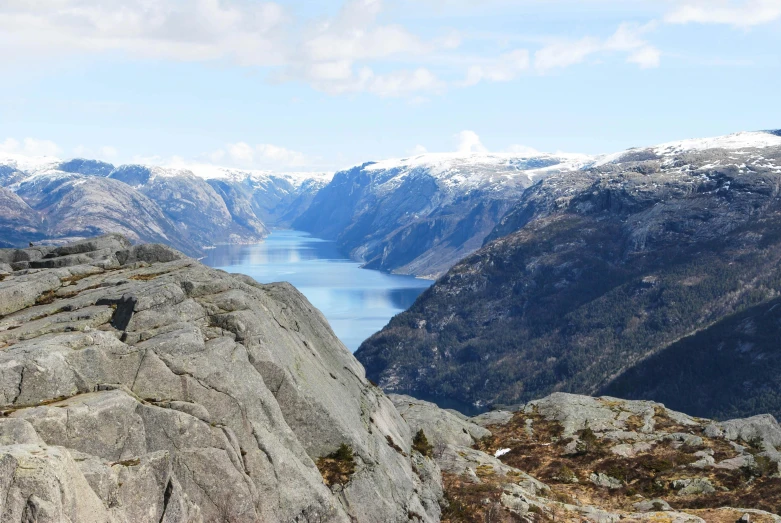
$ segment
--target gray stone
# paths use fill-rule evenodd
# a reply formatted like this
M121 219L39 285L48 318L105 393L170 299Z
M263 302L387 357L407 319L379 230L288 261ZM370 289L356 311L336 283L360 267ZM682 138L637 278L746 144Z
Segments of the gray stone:
M46 272L7 278L0 282L0 315L7 315L33 305L44 293L55 291L62 285L60 279L56 275Z
M514 415L514 413L507 411L498 410L494 411L490 411L470 419L471 422L484 427L489 427L493 425L505 425L511 421Z
M91 238L76 242L70 243L54 249L53 253L59 257L80 254L92 253L102 251L116 252L130 247L131 243L123 236L118 234L107 234L107 235Z
M462 419L447 411L441 409L432 403L401 395L388 395L392 402L405 420L415 432L422 429L430 443L436 447L440 447L445 445L470 446L480 439L491 435L490 431L468 420Z
M595 485L601 487L612 489L617 489L623 487L623 482L620 480L607 475L603 473L592 473L589 477L589 481Z
M167 246L159 244L141 244L130 248L121 250L116 253L118 262L123 265L140 262L153 263L164 263L187 258L186 256L177 250Z
M681 479L672 481L671 486L674 490L677 490L679 495L684 496L692 495L709 494L716 491L709 479L705 478L692 478L690 479Z
M711 437L721 435L728 440L733 441L741 441L747 443L757 438L764 444L770 445L774 447L781 447L781 427L773 416L769 415L759 415L744 419L731 420L712 424L706 427L705 434Z
M651 500L646 500L633 504L633 508L639 512L663 512L672 510L671 506L663 499L653 499Z

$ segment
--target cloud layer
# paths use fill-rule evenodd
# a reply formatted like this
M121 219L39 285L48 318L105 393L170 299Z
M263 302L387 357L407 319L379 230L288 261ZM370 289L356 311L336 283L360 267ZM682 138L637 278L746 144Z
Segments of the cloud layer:
M694 1L682 2L666 15L665 19L668 23L679 24L691 23L732 25L736 27L747 28L770 23L781 19L781 0L744 0L740 1L718 0L696 0Z
M504 82L513 80L524 74L564 67L584 61L588 56L611 51L629 53L627 61L642 67L654 67L659 64L660 52L623 26L615 36L604 39L589 37L574 41L557 41L540 49L483 50L480 54L465 53L463 38L451 28L443 27L435 37L424 37L401 25L384 22L383 11L392 0L346 0L338 12L328 19L302 19L278 3L237 0L57 0L43 1L7 0L0 4L0 45L18 50L0 61L18 59L33 55L48 57L116 53L135 58L203 62L224 62L244 67L266 68L271 79L279 82L302 81L321 91L335 95L366 92L383 97L413 96L441 92L452 86L469 86L484 82Z
M525 75L544 74L576 65L594 63L617 58L629 65L651 70L662 65L663 51L651 41L658 23L620 24L613 34L583 34L579 37L544 36L539 44L515 48L495 42L476 51L469 37L445 26L428 28L424 36L399 23L387 23L391 8L403 0L345 0L338 12L323 18L307 18L273 1L220 0L6 0L0 3L0 48L16 50L0 57L0 63L37 56L49 58L72 55L84 56L113 53L133 58L215 63L262 69L273 82L304 82L317 90L334 95L369 93L382 97L419 97L488 82L510 82ZM659 2L659 20L669 24L723 24L746 28L781 20L780 0L683 0L674 2ZM463 9L464 1L439 1L440 10ZM583 0L603 3L607 0Z
M62 152L61 148L53 142L48 140L40 140L28 137L20 141L13 138L8 138L0 143L0 153L20 154L30 156L56 156Z

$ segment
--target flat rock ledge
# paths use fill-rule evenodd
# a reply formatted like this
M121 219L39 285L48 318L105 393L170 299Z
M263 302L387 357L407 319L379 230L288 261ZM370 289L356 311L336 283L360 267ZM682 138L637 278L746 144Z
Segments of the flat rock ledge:
M413 432L389 399L365 379L363 368L333 334L324 317L289 284L262 285L249 278L211 269L160 244L133 246L123 236L111 235L60 246L0 251L0 521L63 522L365 522L440 521L441 475L436 463L413 449ZM345 446L352 450L353 464L348 480L327 485L316 463Z

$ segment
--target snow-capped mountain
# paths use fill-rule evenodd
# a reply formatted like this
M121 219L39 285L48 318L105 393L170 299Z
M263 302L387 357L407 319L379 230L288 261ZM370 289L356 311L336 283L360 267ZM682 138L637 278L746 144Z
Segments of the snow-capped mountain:
M533 181L558 172L580 169L592 164L597 159L585 155L536 153L532 155L476 153L447 153L443 154L426 154L404 159L370 162L336 174L331 183L316 196L310 208L293 223L295 227L328 239L334 239L354 257L365 262L367 267L426 277L435 277L443 273L453 264L481 246L485 237Z
M0 196L6 204L0 212L0 237L6 244L17 244L46 239L87 236L107 232L120 232L137 241L165 242L193 255L201 254L204 248L220 243L242 243L259 241L268 234L269 227L286 226L308 203L329 177L324 174L277 174L212 167L194 169L137 165L116 166L99 160L77 159L66 161L51 157L35 158L6 154L0 156ZM21 226L18 222L21 216L28 220Z

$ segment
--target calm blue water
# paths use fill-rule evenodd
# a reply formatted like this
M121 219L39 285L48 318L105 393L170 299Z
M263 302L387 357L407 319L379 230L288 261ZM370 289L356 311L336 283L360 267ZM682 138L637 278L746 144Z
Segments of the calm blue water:
M325 315L336 334L350 350L355 351L364 340L384 327L393 316L410 307L421 293L434 282L362 269L360 265L341 254L334 242L317 239L298 231L275 231L263 243L255 245L232 245L220 246L210 252L203 262L209 266L230 272L247 274L262 283L285 281L292 283Z

